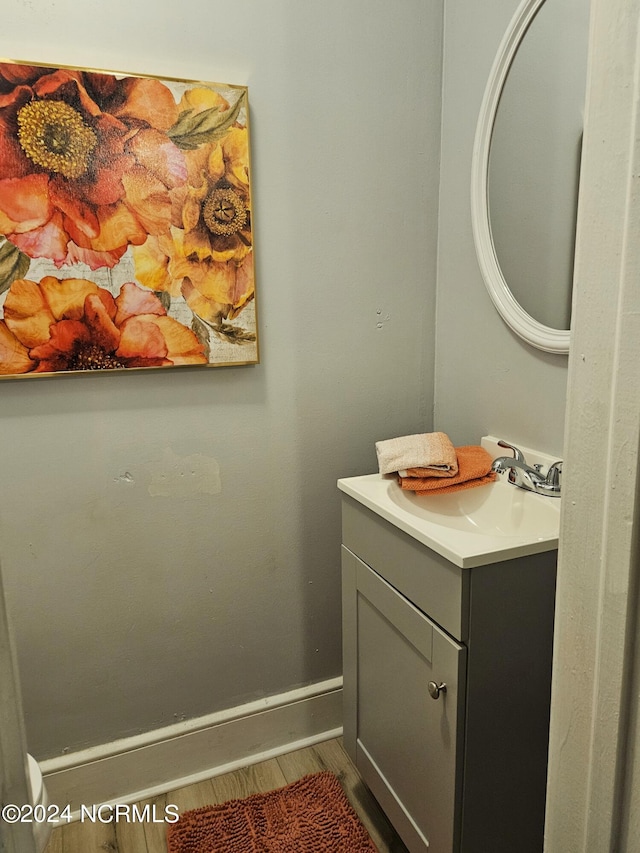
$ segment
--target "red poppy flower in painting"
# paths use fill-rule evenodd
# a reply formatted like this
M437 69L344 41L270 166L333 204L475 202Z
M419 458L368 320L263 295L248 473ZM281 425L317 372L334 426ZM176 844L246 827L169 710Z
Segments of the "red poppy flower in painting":
M0 328L0 373L44 373L66 371L150 367L207 363L203 348L192 331L167 314L159 299L152 293L131 282L125 283L115 299L108 291L85 279L59 279L47 275L39 283L25 279L15 281L8 292L4 307L4 323Z
M0 321L0 375L10 375L27 373L35 368L35 363L30 359L28 349L16 338L3 321Z
M163 234L171 224L171 191L185 183L187 171L183 153L167 134L178 118L178 107L169 89L159 80L129 77L119 78L109 74L0 63L0 232L29 257L51 259L57 267L82 261L92 269L114 266L130 245L142 245L150 234Z

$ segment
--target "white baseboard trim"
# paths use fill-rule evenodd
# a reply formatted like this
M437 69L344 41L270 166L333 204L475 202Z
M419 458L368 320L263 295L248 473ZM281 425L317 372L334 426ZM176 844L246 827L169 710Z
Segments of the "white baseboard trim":
M50 801L63 808L69 805L73 819L78 819L81 805L132 803L338 736L342 734L342 678L336 678L196 719L41 762L40 766Z

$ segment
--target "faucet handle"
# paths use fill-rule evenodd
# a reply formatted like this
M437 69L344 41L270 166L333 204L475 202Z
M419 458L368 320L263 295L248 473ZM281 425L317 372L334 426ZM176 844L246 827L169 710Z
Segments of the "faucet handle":
M500 439L497 443L499 447L505 448L510 450L514 453L514 458L519 461L524 463L525 459L524 455L520 449Z
M550 486L557 487L559 490L560 484L560 476L563 466L563 460L559 460L550 465L546 475L546 484Z

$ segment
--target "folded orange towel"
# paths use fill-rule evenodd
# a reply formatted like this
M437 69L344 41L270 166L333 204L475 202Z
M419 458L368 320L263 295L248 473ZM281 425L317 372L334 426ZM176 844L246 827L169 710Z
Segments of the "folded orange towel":
M429 471L425 476L438 477L454 477L458 472L458 463L455 449L447 434L440 432L417 434L376 442L375 446L377 455L380 474L386 474L400 471L419 466Z
M399 477L399 484L403 489L413 491L419 494L449 493L455 491L471 488L493 482L496 478L496 473L491 472L492 458L486 450L480 446L471 445L456 448L459 469L457 475L444 481L435 479L430 475L424 477L424 470L419 468L407 469L407 477Z

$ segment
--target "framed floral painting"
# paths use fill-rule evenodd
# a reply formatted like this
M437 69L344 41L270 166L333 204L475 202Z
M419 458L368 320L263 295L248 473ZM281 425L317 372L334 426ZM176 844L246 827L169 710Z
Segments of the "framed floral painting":
M248 95L245 87L0 61L0 377L48 376L77 371L250 364L258 361L250 181Z

